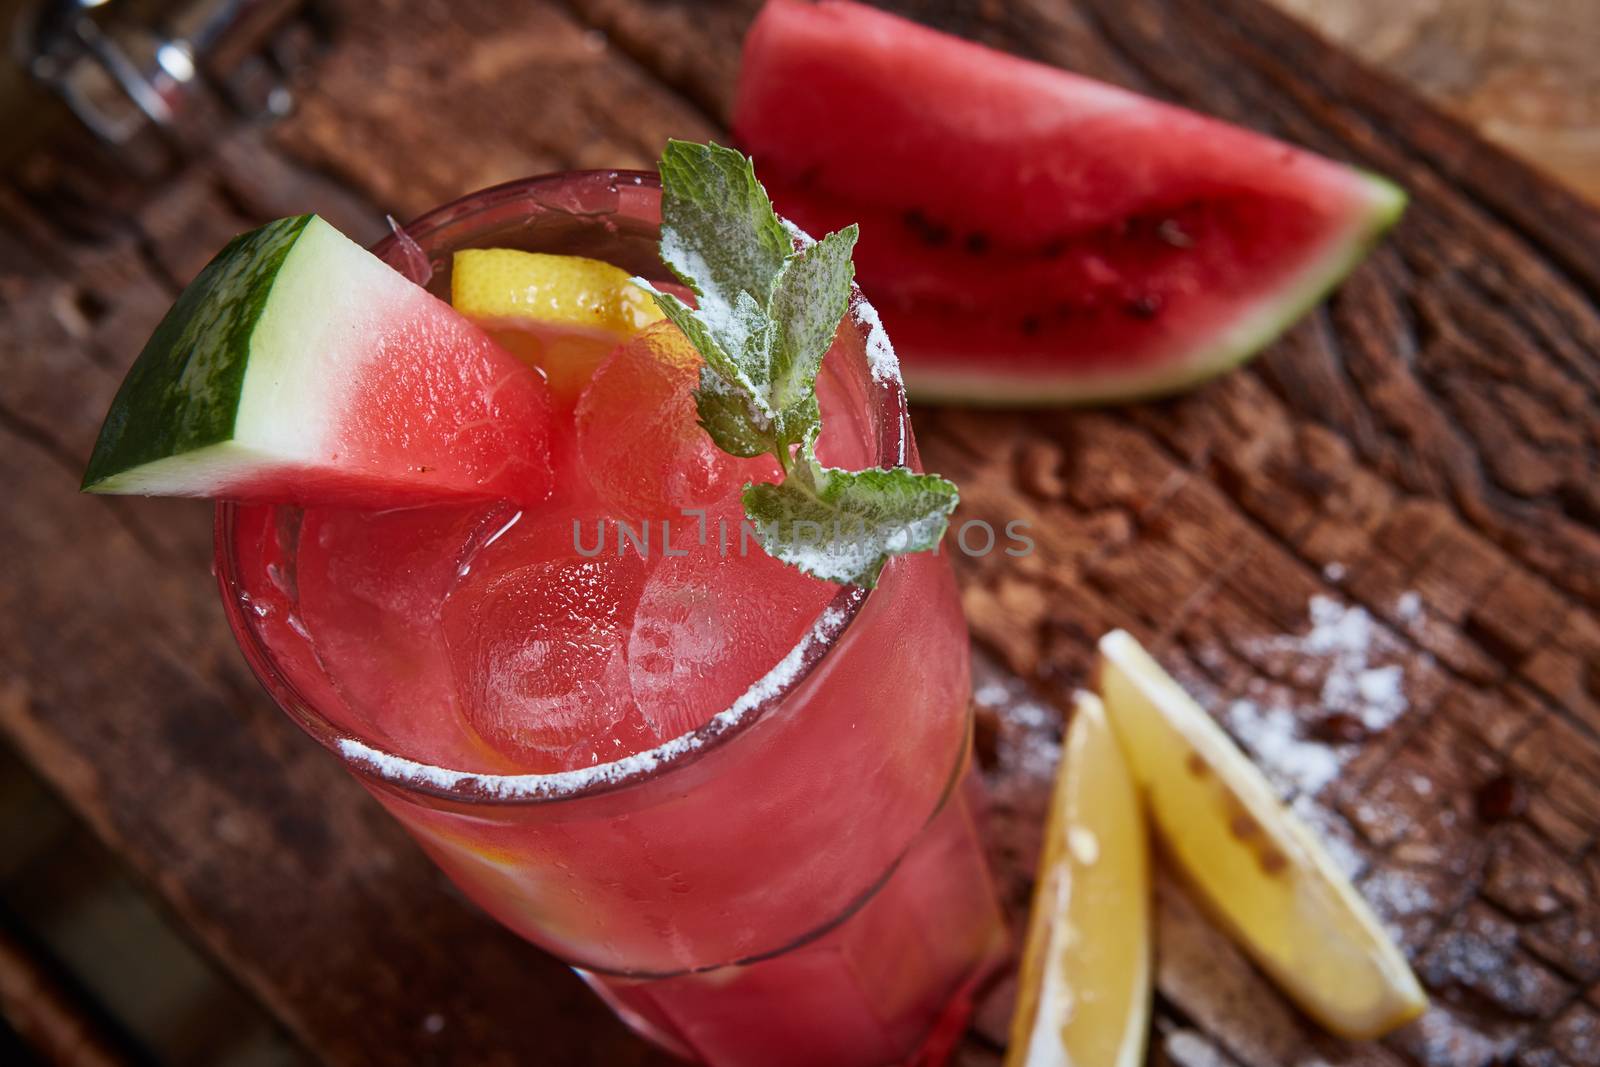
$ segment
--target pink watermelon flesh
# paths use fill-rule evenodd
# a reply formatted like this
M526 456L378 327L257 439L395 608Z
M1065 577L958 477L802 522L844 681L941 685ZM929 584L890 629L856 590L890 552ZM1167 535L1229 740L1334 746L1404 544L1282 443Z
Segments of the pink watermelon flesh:
M748 35L732 125L779 210L814 234L861 222L856 258L861 286L880 310L914 396L994 402L1092 401L1172 391L1233 366L1268 342L1342 278L1403 209L1404 194L1387 182L1258 134L1047 66L1015 58L855 3L770 0Z
M460 499L543 500L553 482L548 453L552 403L543 377L494 344L481 329L315 216L277 220L230 243L183 292L135 362L111 406L83 486L97 492L184 495L280 503L386 506Z
M409 497L494 497L534 503L549 494L552 477L547 456L552 404L543 377L491 342L485 334L433 295L418 289L399 294L389 309L373 309L382 321L369 340L373 350L354 380L328 454L330 463L346 462L372 484L372 500L386 503Z
M278 464L243 475L204 494L225 499L334 506L385 507L463 499L503 499L534 503L547 496L553 483L547 448L552 404L543 377L505 352L441 301L420 289L386 306L374 307L368 352L352 359L359 365L343 396L333 402L341 409L315 460Z

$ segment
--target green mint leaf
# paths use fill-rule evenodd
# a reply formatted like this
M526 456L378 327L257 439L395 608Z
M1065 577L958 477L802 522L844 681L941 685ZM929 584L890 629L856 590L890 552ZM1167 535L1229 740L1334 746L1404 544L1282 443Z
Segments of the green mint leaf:
M735 150L672 141L663 157L663 256L674 271L700 295L696 310L667 294L655 293L656 303L701 352L727 387L697 401L703 424L722 448L741 456L763 439L787 469L791 450L819 422L814 398L816 373L847 309L858 228L851 226L818 242L802 240L776 216L747 159Z
M778 447L770 422L764 431L759 421L752 418L750 398L727 384L710 366L702 366L700 376L700 384L694 395L700 424L720 449L735 456L748 458L774 451Z
M748 293L741 291L730 314L725 320L712 322L713 331L735 359L741 381L749 383L753 400L762 414L769 417L777 412L776 406L771 401L771 379L770 352L776 336L776 324L767 309Z
M697 315L695 311L673 294L657 291L647 280L635 278L635 282L649 291L656 305L669 320L680 329L706 362L719 376L732 382L740 377L738 366L709 328Z
M916 473L905 467L856 471L822 468L813 458L808 440L801 462L783 483L746 485L743 496L744 506L767 553L820 579L871 588L891 556L933 549L940 542L959 497L956 485L936 475Z
M810 434L820 430L820 411L815 392L811 393L780 411L774 425L775 453L789 454L793 446L803 443Z
M771 393L771 408L782 413L815 395L815 380L823 358L831 346L848 305L853 267L851 255L858 236L858 227L853 224L793 253L785 262L774 282L769 311L775 328L769 351L768 377Z
M857 227L850 226L815 242L776 215L747 158L733 149L671 140L662 158L662 257L670 269L698 295L695 309L669 294L655 292L656 303L705 359L695 397L700 422L720 449L740 457L774 454L787 475L780 484L746 485L743 504L769 554L824 580L872 587L890 556L936 548L959 497L955 486L944 479L903 468L850 471L821 467L813 450L821 426L815 379L849 305Z
M778 218L748 159L735 150L716 145L670 140L659 163L663 189L662 206L661 254L668 267L700 297L701 308L716 315L733 308L741 292L747 292L764 307L776 275L793 248L792 240Z

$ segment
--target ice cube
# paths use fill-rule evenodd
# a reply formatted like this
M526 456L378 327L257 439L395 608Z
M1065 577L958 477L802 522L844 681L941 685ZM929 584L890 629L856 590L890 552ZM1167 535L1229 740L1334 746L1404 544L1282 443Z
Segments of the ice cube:
M645 719L636 706L630 705L628 710L608 731L588 735L563 752L560 763L563 769L580 769L611 761L655 747L665 738Z
M298 597L297 611L324 670L355 716L351 728L412 758L468 769L503 770L508 766L483 748L458 714L449 664L439 629L441 607L454 581L459 561L516 512L506 505L480 505L374 510L308 509L302 518L294 571Z
M701 359L677 328L660 322L618 348L599 367L577 405L578 450L588 479L619 519L677 517L681 509L703 507L738 491L747 480L774 480L779 467L772 458L739 459L719 450L699 424L693 396Z
M769 671L804 635L839 587L807 576L772 559L752 540L742 546L736 509L725 508L711 521L705 546L687 537L688 554L663 559L645 583L627 644L633 695L644 718L666 739L697 728L731 704ZM729 531L725 547L716 530L719 516Z
M618 553L609 536L604 550L589 558L574 550L572 516L562 514L516 524L463 564L442 616L445 641L464 716L486 743L527 770L552 771L611 759L655 744L654 731L639 729L625 656L626 638L649 563L632 552Z

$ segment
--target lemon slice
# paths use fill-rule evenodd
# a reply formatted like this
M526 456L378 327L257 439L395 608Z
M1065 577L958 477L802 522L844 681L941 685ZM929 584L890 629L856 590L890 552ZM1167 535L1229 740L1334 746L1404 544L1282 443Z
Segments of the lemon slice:
M1312 832L1284 807L1261 772L1131 636L1116 630L1100 640L1099 690L1162 840L1206 902L1247 953L1307 1013L1332 1032L1355 1040L1377 1037L1419 1016L1427 1000L1408 964Z
M1135 785L1099 699L1081 692L1066 738L1052 803L1024 958L1006 1067L1138 1067L1143 1064L1151 995L1149 873L1145 825Z
M509 249L469 249L455 253L452 269L452 305L487 330L496 341L521 358L543 369L556 396L574 401L598 364L620 342L663 317L647 293L633 283L628 273L608 263L584 257L535 253Z
M531 321L549 325L596 330L618 337L631 336L662 317L648 293L632 282L629 273L607 262L578 256L535 253L509 249L470 249L457 252L453 259L452 302L456 309L476 318Z

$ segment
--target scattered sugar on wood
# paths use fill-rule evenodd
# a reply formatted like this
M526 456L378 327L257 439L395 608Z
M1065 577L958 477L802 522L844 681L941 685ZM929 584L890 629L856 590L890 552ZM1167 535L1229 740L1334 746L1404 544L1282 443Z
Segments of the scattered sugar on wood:
M978 764L987 789L985 842L996 877L998 893L1016 924L1025 921L1055 774L1061 758L1062 711L1035 696L1028 685L1008 673L987 655L976 650L973 658L974 698L986 749ZM1013 934L1020 939L1024 930L1018 925Z
M1545 1015L1567 995L1565 982L1520 949L1518 925L1483 905L1473 904L1456 917L1442 934L1436 936L1418 965L1419 975L1433 988L1460 988L1492 1004L1499 1012L1512 1017L1531 1018Z
M1398 617L1402 620L1408 622L1414 621L1420 618L1422 613L1422 601L1420 595L1414 591L1405 591L1396 601L1395 610Z
M1571 1009L1554 1027L1553 1034L1559 1034L1562 1049L1577 1063L1600 1063L1600 1018L1580 1005Z
M1224 722L1231 733L1242 742L1280 792L1315 794L1338 775L1342 762L1334 747L1300 737L1299 719L1292 710L1281 706L1260 707L1249 700L1235 700L1225 711Z
M1430 890L1414 875L1400 868L1389 867L1376 872L1361 885L1361 892L1386 931L1397 943L1404 944L1402 921L1416 915L1425 915L1434 910L1437 904Z
M1315 794L1333 780L1358 747L1355 743L1328 742L1309 736L1306 729L1314 717L1348 715L1370 734L1388 729L1410 709L1401 665L1375 663L1378 623L1365 609L1318 594L1308 602L1311 627L1306 633L1249 639L1240 646L1249 654L1284 658L1297 666L1316 667L1322 679L1315 706L1302 707L1279 696L1270 701L1237 700L1225 710L1222 721L1280 789L1288 794Z
M1309 795L1302 795L1294 799L1290 806L1295 815L1314 830L1341 873L1352 880L1360 876L1368 866L1367 857L1355 840L1354 832L1344 819L1316 802Z
M1298 640L1299 651L1328 660L1328 671L1321 693L1324 710L1355 713L1370 730L1384 730L1409 708L1403 690L1403 671L1398 665L1378 666L1371 664L1376 621L1360 606L1346 605L1330 597L1314 596L1308 606L1313 628L1301 638L1272 638L1279 649Z
M974 689L974 701L995 715L999 723L997 746L1001 764L1012 774L1019 772L1024 778L1052 782L1061 756L1061 713L1031 696L1022 684L991 678L981 681Z
M1401 1032L1397 1042L1423 1067L1486 1067L1506 1060L1514 1051L1516 1043L1513 1039L1488 1035L1475 1029L1444 1006L1436 1004L1414 1023Z

